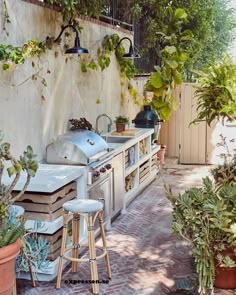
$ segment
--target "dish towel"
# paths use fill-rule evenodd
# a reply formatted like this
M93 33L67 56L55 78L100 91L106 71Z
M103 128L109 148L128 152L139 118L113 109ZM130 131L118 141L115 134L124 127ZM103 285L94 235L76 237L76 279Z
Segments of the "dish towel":
M134 146L130 148L129 148L128 152L129 158L129 164L130 166L135 164L135 150Z

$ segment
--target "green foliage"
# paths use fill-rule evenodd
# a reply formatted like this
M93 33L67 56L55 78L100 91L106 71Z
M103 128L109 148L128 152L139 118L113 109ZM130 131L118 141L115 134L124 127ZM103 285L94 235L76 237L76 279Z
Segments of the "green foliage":
M225 57L221 62L210 67L203 71L194 71L199 76L198 81L200 85L196 89L196 94L198 99L197 103L198 117L191 123L194 123L205 119L209 127L214 119L218 120L222 119L223 121L226 119L232 121L236 116L236 65L229 57Z
M202 40L201 36L196 35L196 47L195 45L193 51L191 54L191 59L188 64L188 68L194 67L192 68L199 69L208 66L220 60L227 51L232 44L232 41L236 38L235 31L236 26L235 15L235 9L230 7L230 2L233 1L225 0L214 0L214 3L212 7L212 11L210 16L208 16L207 22L202 22L202 28L201 33L206 27L206 23L208 24L208 28L204 35L206 40ZM188 76L191 77L190 71Z
M173 92L176 86L181 84L183 79L183 71L185 63L188 58L188 52L193 40L193 33L189 30L183 30L183 25L186 21L187 15L184 9L179 8L174 11L170 6L166 11L166 16L169 21L169 29L167 33L162 32L158 32L159 40L160 44L162 44L160 48L159 55L160 65L155 67L155 72L152 73L150 78L145 86L145 90L153 92L153 97L151 103L152 107L157 111L162 120L167 121L170 119L171 112L175 109L177 103L174 97L174 93Z
M128 118L125 116L120 115L119 117L118 115L114 121L116 123L125 123L125 124L129 122L129 118Z
M6 45L0 44L0 61L4 63L3 64L2 66L3 70L6 70L10 68L11 63L18 64L23 64L27 58L30 58L34 56L38 56L43 52L45 51L46 47L46 42L41 42L37 40L30 40L25 43L24 43L22 47L15 47L11 45Z
M104 9L105 4L105 0L92 0L88 1L84 0L48 0L46 1L50 4L55 5L60 7L63 15L64 20L70 20L74 19L80 15L90 16L95 17L99 17Z
M131 11L133 18L140 23L144 41L141 45L147 55L156 55L158 64L160 59L160 52L163 48L163 44L156 32L162 32L167 35L169 35L168 31L173 30L173 26L169 25L168 10L170 6L173 10L183 8L188 16L187 20L183 24L183 30L189 30L193 33L194 39L192 46L189 50L189 56L184 66L186 74L185 78L189 80L192 78L192 74L189 70L193 68L201 68L207 66L221 57L229 47L233 38L235 37L235 33L234 29L236 25L235 18L235 9L229 8L230 0L180 0L173 1L169 0L156 1L150 0L126 0L120 8L122 14L126 14ZM176 15L181 15L177 10Z

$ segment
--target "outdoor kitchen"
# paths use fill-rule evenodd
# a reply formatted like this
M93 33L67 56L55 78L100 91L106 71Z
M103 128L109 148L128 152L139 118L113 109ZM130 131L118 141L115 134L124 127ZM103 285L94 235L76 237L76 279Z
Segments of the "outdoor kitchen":
M62 238L62 228L63 224L62 211L62 204L75 198L82 199L102 200L104 207L104 224L107 231L112 230L112 223L119 214L125 214L127 205L150 183L155 179L159 168L157 153L160 148L155 139L159 133L159 121L151 119L141 122L149 128L138 128L134 125L129 127L129 132L133 131L135 135L112 135L114 130L100 135L94 131L83 129L71 130L57 137L54 142L48 145L46 149L46 163L39 164L38 173L32 180L25 193L15 204L24 208L27 219L26 228L37 228L37 234L49 242L50 252L47 261L36 274L37 280L42 281L50 281L57 276L58 263ZM80 242L87 240L87 230L83 218L80 224ZM15 189L21 191L25 176L24 174L20 179ZM21 272L19 278L25 278L30 279L30 274ZM95 223L96 235L99 235L98 223ZM69 246L72 242L72 237L70 234L67 242ZM136 126L140 122L136 121ZM36 226L40 222L40 227Z

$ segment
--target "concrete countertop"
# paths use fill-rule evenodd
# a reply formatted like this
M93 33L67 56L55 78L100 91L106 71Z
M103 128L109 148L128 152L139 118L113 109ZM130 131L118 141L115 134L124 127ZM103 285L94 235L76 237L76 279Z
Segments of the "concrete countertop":
M82 166L61 165L45 164L39 164L39 167L35 177L32 177L29 185L26 191L38 192L42 192L51 193L72 181L79 178L85 176L86 168ZM18 182L14 189L15 190L21 190L26 180L27 175L23 171ZM6 173L3 177L3 182L6 184L10 184L13 178L13 175L10 179Z
M122 152L139 141L148 136L154 133L154 129L152 128L135 128L135 127L131 125L129 128L130 129L137 129L141 130L134 136L118 135L112 135L113 129L111 132L107 133L101 134L102 136L107 142L110 148L114 149L114 153L113 151L114 156L119 153ZM109 142L109 138L115 139L113 140L116 141L116 138L118 142L113 142ZM123 142L119 142L119 141L120 138Z

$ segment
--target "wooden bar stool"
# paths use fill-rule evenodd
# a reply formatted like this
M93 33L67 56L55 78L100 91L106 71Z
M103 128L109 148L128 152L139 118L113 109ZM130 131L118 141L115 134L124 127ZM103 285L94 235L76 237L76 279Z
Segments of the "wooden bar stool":
M72 262L72 272L78 272L78 262L90 262L91 276L93 294L99 294L99 286L97 266L97 260L105 257L108 276L109 279L111 279L111 272L109 258L106 246L105 232L104 228L103 219L103 205L101 202L94 200L80 200L76 199L67 202L63 204L63 221L64 223L62 239L61 249L59 261L58 272L56 287L58 290L61 286L61 281L63 265L63 258L68 260ZM96 248L99 248L95 243L94 225L97 217L99 218L100 231L103 244L103 252L100 256L96 256ZM80 220L80 216L84 216L85 220L87 224L88 238L88 244L79 244L79 236ZM73 215L72 226L73 246L66 247L67 228L68 222ZM88 247L89 251L89 259L83 258L78 258L79 253L79 249L83 247ZM72 256L67 256L65 255L67 251L72 250Z

